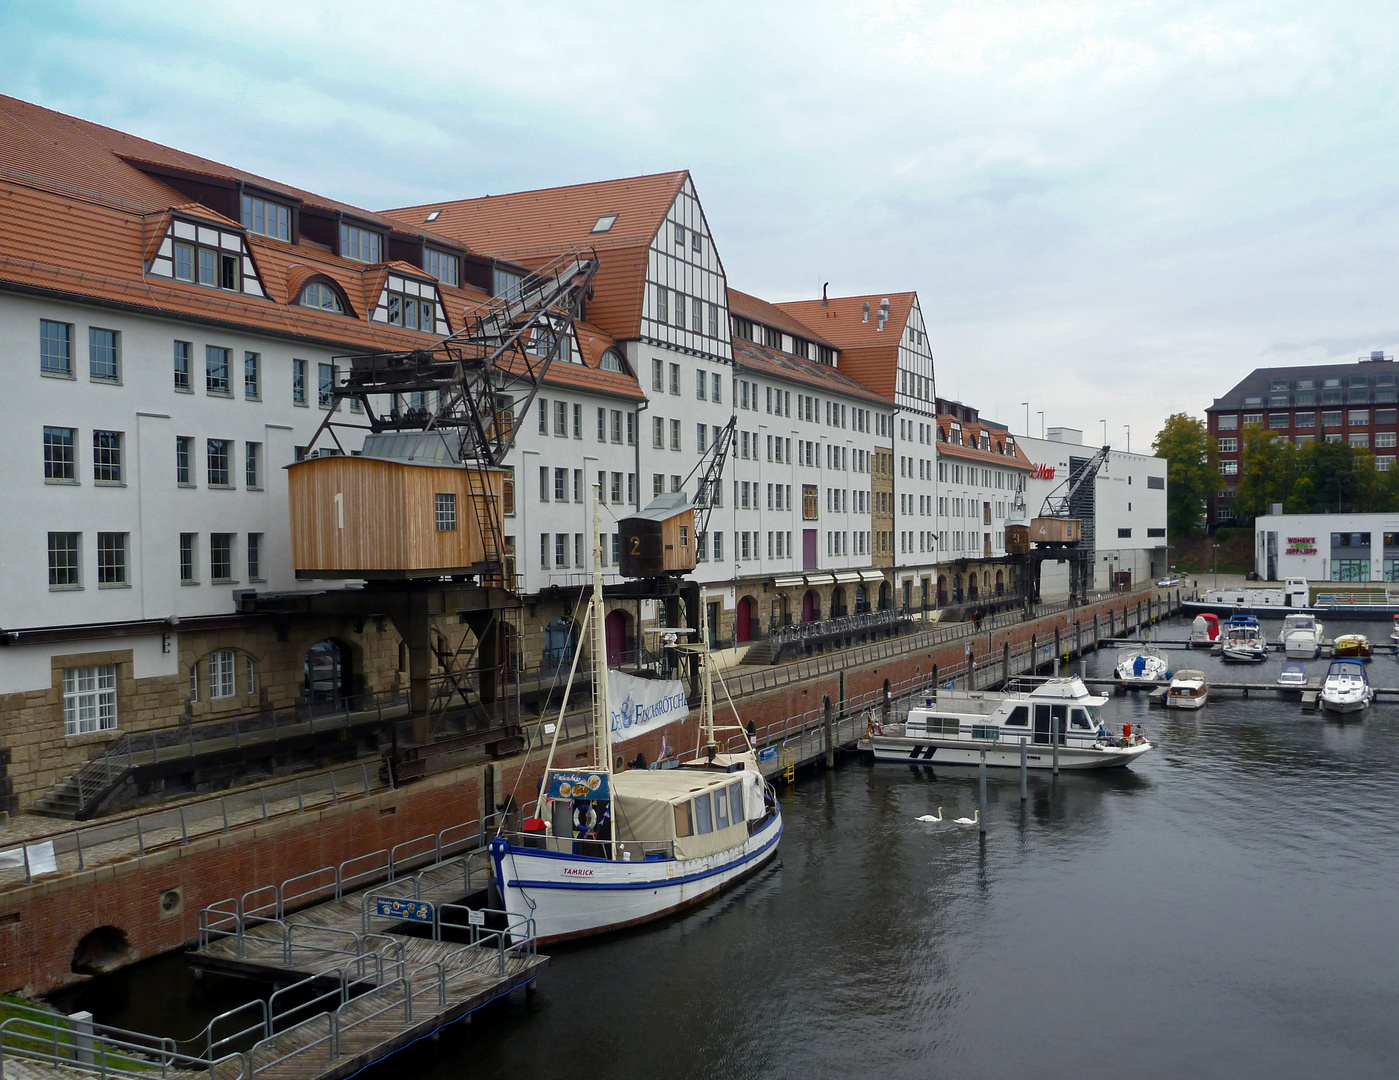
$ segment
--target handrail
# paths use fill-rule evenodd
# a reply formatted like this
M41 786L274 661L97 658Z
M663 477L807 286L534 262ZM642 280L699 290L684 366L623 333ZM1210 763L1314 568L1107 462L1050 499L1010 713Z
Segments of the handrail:
M62 1068L76 1068L95 1073L100 1078L115 1076L149 1080L155 1070L164 1077L172 1066L207 1072L220 1080L241 1080L248 1073L242 1054L233 1053L219 1057L190 1055L177 1050L173 1039L154 1037L101 1024L79 1027L68 1017L55 1014L41 1014L36 1010L31 1014L10 1017L0 1024L0 1080L4 1077L4 1059L7 1054L14 1058L46 1062ZM237 1062L237 1072L224 1071L223 1066Z

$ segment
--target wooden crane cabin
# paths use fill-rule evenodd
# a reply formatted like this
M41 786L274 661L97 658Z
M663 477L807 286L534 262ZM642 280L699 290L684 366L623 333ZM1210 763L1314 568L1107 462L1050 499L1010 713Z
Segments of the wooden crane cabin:
M694 534L694 511L686 494L681 491L659 495L640 512L619 522L620 548L619 570L624 577L649 578L692 572L696 565L696 550Z
M499 521L505 471L460 465L446 439L438 432L376 434L368 436L359 456L321 455L288 465L292 556L297 578L414 578L478 572L495 556L491 520ZM491 518L480 520L489 507Z

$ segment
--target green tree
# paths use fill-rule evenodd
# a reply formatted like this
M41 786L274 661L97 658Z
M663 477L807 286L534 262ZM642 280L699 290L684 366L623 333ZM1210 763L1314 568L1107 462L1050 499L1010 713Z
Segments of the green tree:
M1256 425L1249 425L1244 429L1240 462L1240 477L1235 505L1238 524L1251 524L1254 518L1269 513L1273 503L1285 503L1299 480L1301 463L1298 449L1287 439Z
M1168 417L1152 443L1153 452L1167 461L1167 525L1169 538L1173 543L1186 536L1204 517L1208 500L1218 490L1219 478L1215 449L1204 422L1181 412Z

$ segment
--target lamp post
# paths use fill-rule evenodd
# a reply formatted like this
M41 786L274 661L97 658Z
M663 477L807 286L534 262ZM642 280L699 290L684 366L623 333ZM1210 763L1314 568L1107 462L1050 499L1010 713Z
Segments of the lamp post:
M1213 558L1214 564L1213 568L1214 582L1214 588L1218 590L1218 554L1220 546L1217 542L1213 544Z
M1020 403L1026 408L1026 436L1030 437L1031 432L1030 427L1030 413L1029 402L1024 402Z
M1106 445L1107 443L1107 422L1105 418L1099 421L1103 426L1103 444Z
M1045 435L1044 420L1044 411L1038 411L1038 415L1041 420L1041 438L1043 441Z
M1131 453L1130 446L1130 425L1123 425L1126 433L1127 447L1127 453L1130 454Z

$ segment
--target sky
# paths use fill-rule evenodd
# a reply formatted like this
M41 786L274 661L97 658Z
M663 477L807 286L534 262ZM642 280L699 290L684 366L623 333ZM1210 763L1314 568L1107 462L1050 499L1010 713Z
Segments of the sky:
M1087 440L1143 451L1169 413L1202 411L1255 367L1348 361L1399 345L1395 243L1399 235L1398 4L1278 0L872 3L551 3L241 1L236 5L8 0L0 8L0 91L362 206L379 208L671 170L690 169L732 286L774 301L816 296L917 290L936 360L937 389L1022 432L1045 426L1079 427Z

